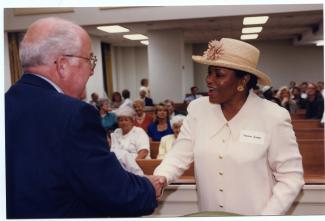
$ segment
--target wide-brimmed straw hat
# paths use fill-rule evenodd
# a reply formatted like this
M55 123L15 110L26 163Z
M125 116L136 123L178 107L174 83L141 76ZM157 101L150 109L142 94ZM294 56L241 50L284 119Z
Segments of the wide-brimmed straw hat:
M204 52L203 56L197 56L195 55L191 57L195 62L203 64L215 66L228 68L237 70L241 70L252 74L256 76L260 85L271 85L271 80L268 75L256 69L260 54L259 50L255 47L245 42L239 40L226 38L222 38L220 41L214 40L209 42L208 49Z

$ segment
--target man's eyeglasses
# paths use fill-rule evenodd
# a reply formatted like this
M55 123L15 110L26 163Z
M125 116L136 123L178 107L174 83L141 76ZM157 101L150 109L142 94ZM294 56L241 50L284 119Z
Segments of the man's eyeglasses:
M91 53L89 57L89 58L75 55L71 55L67 54L62 56L70 57L74 57L84 59L86 60L90 63L91 67L91 68L93 71L96 65L97 59L97 57Z

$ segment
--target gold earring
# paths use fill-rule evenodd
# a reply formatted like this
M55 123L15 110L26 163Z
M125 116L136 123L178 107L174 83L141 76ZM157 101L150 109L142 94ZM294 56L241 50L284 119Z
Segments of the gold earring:
M244 91L244 87L241 85L240 85L237 87L237 91L241 92Z

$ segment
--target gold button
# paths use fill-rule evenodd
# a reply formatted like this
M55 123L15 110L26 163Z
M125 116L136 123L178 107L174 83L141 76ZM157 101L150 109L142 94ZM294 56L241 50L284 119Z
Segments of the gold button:
M223 189L219 189L220 192L223 192Z
M220 208L223 208L223 205L219 205Z
M219 159L223 159L223 156L221 155L219 155Z
M225 139L222 139L222 142L225 143Z
M223 175L223 173L221 172L219 172L219 175Z

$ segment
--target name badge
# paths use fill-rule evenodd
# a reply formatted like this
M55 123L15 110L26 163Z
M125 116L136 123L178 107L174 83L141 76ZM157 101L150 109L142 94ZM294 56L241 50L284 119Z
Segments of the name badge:
M250 143L257 144L264 144L265 134L264 132L260 132L248 130L242 130L240 134L240 142Z

